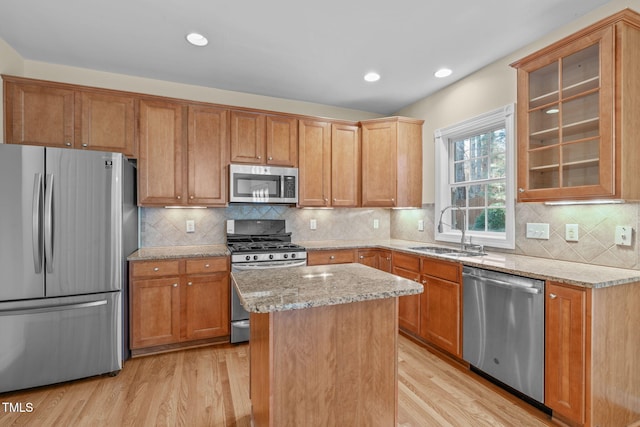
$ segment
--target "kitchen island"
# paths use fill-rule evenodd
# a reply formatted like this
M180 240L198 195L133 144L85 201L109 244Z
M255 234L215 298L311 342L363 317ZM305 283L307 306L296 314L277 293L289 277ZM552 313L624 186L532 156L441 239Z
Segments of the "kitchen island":
M350 425L395 426L397 422L397 297L421 293L423 289L421 284L358 264L335 265L234 272L232 278L243 305L250 313L250 390L253 426L311 426Z

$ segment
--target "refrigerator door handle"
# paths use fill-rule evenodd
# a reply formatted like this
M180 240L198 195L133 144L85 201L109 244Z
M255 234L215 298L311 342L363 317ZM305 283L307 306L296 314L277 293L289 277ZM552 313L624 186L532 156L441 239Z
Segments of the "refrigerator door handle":
M54 177L53 174L47 174L46 177L44 209L44 242L45 260L47 273L53 273L53 210L53 181Z
M42 258L41 243L42 239L41 220L42 181L42 173L36 173L34 177L33 202L32 203L32 243L34 266L35 273L38 274L42 272Z
M14 309L0 310L0 316L10 316L40 313L46 313L58 311L66 311L100 306L108 304L108 300L104 299L90 302L61 305L46 306L35 308L22 308Z

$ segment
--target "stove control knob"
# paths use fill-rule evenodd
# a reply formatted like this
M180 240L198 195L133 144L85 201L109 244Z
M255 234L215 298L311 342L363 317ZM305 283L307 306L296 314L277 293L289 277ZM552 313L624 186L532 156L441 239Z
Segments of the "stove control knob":
M249 261L251 258L248 254L245 258L246 261Z
M284 254L283 256L285 259L288 258L288 254Z
M296 256L295 252L294 254L293 252L291 255L291 258L295 258Z
M269 257L269 259L274 259L274 255L272 254L270 254Z
M258 255L254 255L253 258L254 260L258 260Z

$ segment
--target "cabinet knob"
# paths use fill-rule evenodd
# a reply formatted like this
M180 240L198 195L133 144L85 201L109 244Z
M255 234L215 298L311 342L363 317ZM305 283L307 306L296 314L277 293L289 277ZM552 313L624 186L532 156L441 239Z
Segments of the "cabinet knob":
M523 193L525 190L522 188L518 188L518 192Z
M154 267L153 270L154 271L156 272L159 271L159 267Z
M364 256L362 255L359 256L360 259L364 259Z
M193 284L193 282L188 282L187 284L188 286L192 286Z
M427 280L422 280L422 284L426 284L427 282Z
M69 143L68 141L64 143L66 147L67 146L71 146L72 145L70 141Z
M332 255L328 258L332 260L336 258L334 257L336 256Z
M205 264L204 266L205 268L209 268L210 266L210 264Z
M324 198L324 201L325 205L328 204L328 198Z
M556 299L557 297L557 295L552 293L549 294L550 299Z
M194 199L194 196L192 195L188 197L192 200Z
M269 156L268 159L269 160L273 160L273 157Z
M334 204L337 200L336 198L333 198L333 199Z
M257 156L257 159L260 160L261 158L261 156Z
M175 288L179 287L178 286L177 282L176 284L175 282L172 286Z
M179 200L181 199L181 196L179 196L175 197Z
M87 143L83 143L82 146L83 147L88 147L88 144Z
M395 199L393 198L390 200L393 202L395 202Z

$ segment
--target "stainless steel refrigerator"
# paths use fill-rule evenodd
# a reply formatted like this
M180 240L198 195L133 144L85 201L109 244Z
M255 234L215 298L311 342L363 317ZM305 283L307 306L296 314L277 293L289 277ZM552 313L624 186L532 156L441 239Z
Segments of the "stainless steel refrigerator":
M137 248L138 223L135 190L135 168L120 154L101 152L0 144L0 392L15 390L56 383L101 374L119 372L127 353L126 334L127 256Z

